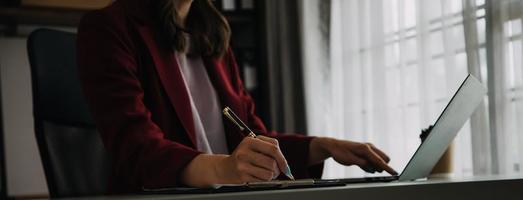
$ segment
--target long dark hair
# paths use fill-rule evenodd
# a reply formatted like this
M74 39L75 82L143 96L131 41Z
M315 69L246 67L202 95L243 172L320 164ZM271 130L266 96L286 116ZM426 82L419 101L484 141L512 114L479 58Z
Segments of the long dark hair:
M220 57L224 55L229 48L229 44L231 32L229 25L225 18L214 6L211 0L195 0L193 1L185 23L185 30L176 24L178 16L175 5L174 0L156 0L156 11L160 29L167 43L174 49L178 51L184 51L190 46L192 50L191 53L199 54L203 56ZM190 44L184 35L184 33L189 33L191 36Z

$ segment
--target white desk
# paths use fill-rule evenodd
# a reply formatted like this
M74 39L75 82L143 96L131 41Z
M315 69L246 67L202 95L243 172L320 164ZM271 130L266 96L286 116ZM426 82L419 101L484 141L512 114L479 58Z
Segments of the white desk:
M314 188L248 192L229 193L194 195L148 195L126 196L104 196L95 198L91 197L83 199L126 199L147 200L151 199L168 200L182 200L189 199L193 200L206 199L227 200L238 199L261 200L320 200L343 199L387 200L391 199L442 200L448 200L457 199L461 200L470 199L476 200L489 199L500 199L505 200L514 199L523 200L523 176L517 177L510 177L492 176L490 177L479 177L469 178L428 180L412 182L372 183L366 184L351 184L346 186L338 187Z

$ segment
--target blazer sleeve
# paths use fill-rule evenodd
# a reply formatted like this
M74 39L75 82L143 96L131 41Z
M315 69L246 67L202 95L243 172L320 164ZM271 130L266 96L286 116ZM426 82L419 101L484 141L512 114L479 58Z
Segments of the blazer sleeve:
M83 89L92 115L103 140L106 149L112 158L115 179L124 180L116 184L130 184L126 186L117 186L123 188L130 188L141 189L142 187L153 188L179 185L180 173L189 162L200 153L187 146L165 139L163 131L151 120L151 114L143 102L144 92L139 81L137 71L137 50L131 40L123 21L99 12L95 12L86 15L79 26L77 44L77 57L79 69L79 76L83 84Z
M231 68L232 78L234 83L238 89L247 114L247 124L254 130L260 131L264 135L278 139L282 152L286 158L293 174L297 178L321 178L323 170L323 163L311 166L308 165L310 141L315 138L313 137L295 134L284 134L273 131L268 131L263 122L256 114L255 109L255 104L252 98L245 88L241 79L239 69L232 50L229 49L225 59L227 63Z

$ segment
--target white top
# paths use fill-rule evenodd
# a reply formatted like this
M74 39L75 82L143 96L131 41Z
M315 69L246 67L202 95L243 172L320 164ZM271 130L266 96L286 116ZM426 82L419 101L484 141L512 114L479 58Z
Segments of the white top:
M176 57L178 61L186 87L188 91L195 128L195 132L197 144L197 150L203 152L211 154L228 154L228 151L221 110L222 110L217 93L214 88L211 82L203 62L200 56L187 56L187 53L176 52Z

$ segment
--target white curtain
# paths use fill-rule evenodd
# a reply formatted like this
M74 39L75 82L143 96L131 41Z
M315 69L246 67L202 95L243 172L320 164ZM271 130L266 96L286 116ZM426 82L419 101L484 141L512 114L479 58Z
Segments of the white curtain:
M487 68L485 10L485 2L480 0L429 0L307 0L302 2L302 35L308 131L314 135L371 142L385 150L392 157L391 166L401 171L420 143L419 136L421 130L433 124L459 85L470 72L487 83L491 70ZM521 123L523 114L522 105L516 101L503 106L498 103L488 108L490 98L485 98L485 102L460 132L454 142L453 161L453 174L458 175L482 174L495 172L496 164L503 162L515 163L515 156L520 154L523 144ZM519 46L512 47L511 63L520 62L512 65L519 67L517 73L511 73L511 90L495 91L501 94L513 91L521 96L523 73L521 69L521 15L519 15ZM328 160L325 170L325 177L339 177L360 176L364 173L356 167L343 167ZM503 125L490 127L489 114L493 109L501 117L495 122ZM508 141L514 143L509 153L501 144ZM504 127L502 132L493 134L490 129ZM499 77L506 82L507 72ZM513 159L509 161L501 159L511 155ZM499 138L495 144L490 139ZM514 69L503 65L503 69ZM519 156L516 163L522 163ZM473 37L467 37L473 31ZM329 9L322 9L327 4ZM515 107L505 109L509 105Z
M490 105L490 115L492 142L492 173L511 174L523 173L522 164L523 166L523 65L522 58L523 54L522 47L523 1L519 0L498 0L496 1L487 1L486 5L487 11L487 21L486 25L487 37L486 41L488 69L488 82L490 93L489 99Z

